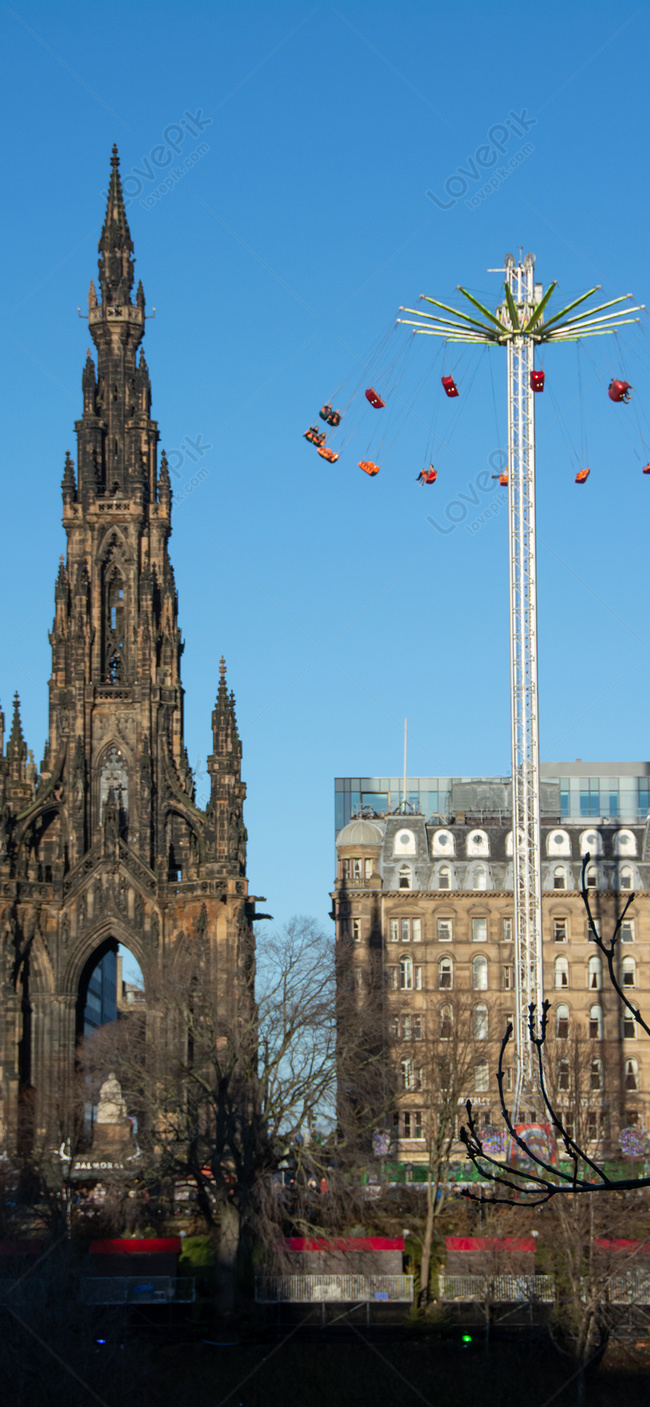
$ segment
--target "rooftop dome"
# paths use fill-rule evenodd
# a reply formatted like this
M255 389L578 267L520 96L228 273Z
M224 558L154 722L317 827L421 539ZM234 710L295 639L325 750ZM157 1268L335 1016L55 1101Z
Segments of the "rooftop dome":
M372 822L364 819L354 819L343 828L337 838L337 847L343 845L381 845L383 838L382 833L378 826Z

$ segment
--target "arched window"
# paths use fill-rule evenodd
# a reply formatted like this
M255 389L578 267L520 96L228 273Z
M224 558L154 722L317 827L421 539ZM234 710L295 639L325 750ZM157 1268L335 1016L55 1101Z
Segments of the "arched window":
M416 845L416 839L414 833L409 830L400 830L395 836L393 853L397 856L415 856L417 852Z
M399 871L399 888L402 889L410 890L412 886L412 875L410 866L404 864Z
M104 809L109 793L112 789L115 801L121 815L126 820L128 816L128 771L125 757L117 747L110 747L104 757L101 768L99 782L99 820L102 825Z
M596 866L589 865L587 869L586 874L586 886L590 889L596 889L598 886L598 872Z
M569 984L568 962L566 958L562 957L558 957L555 961L555 989L567 988Z
M126 623L124 581L120 570L116 563L109 563L104 580L104 677L107 683L119 683L125 678L125 645Z
M488 1009L486 1005L482 1003L474 1007L474 1035L475 1039L487 1039L488 1033Z
M620 890L631 890L632 886L632 870L629 865L625 865L620 868L619 883Z
M589 1023L588 1028L589 1038L598 1040L602 1039L602 1009L600 1005L592 1005L589 1010Z
M596 1058L591 1060L590 1065L590 1089L593 1091L600 1091L602 1088L602 1064L600 1059Z
M441 866L439 870L439 874L438 878L439 888L448 890L451 889L451 871L449 866Z
M487 990L488 986L488 966L486 958L481 955L477 955L473 960L472 965L472 982L474 990Z
M587 977L589 990L600 990L602 987L602 962L599 954L593 954L588 961L588 970Z
M439 988L444 989L453 989L453 960L449 957L445 957L440 959L438 966L439 980Z
M568 1091L570 1087L570 1072L569 1061L565 1059L558 1060L557 1071L558 1091Z
M632 1091L638 1090L638 1063L636 1059L632 1058L628 1058L625 1062L625 1089Z
M477 890L487 890L487 871L484 865L479 865L474 867L474 880L473 887Z
M636 984L636 980L635 959L630 956L624 956L622 963L622 986L625 988L633 988Z
M559 1004L556 1009L556 1037L561 1040L568 1039L569 1033L569 1009L567 1005L563 1004Z
M443 1005L440 1009L440 1039L447 1040L452 1038L453 1034L453 1008L449 1005Z
M636 1020L632 1012L625 1007L622 1012L622 1032L624 1039L635 1039L637 1034L636 1027Z
M474 1070L474 1088L477 1093L486 1092L489 1087L489 1069L487 1060L481 1059L475 1063Z
M629 830L622 829L614 834L612 845L614 855L635 856L637 853L637 848L636 839L633 832Z
M563 866L558 866L554 868L553 879L553 887L557 890L566 890L566 873Z
M405 990L411 990L413 987L413 965L411 957L401 957L399 965L400 989Z

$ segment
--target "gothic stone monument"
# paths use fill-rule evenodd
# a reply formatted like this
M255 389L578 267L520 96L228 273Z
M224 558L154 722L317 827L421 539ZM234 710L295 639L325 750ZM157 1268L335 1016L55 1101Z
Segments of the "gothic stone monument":
M207 763L211 793L205 809L198 808L184 739L177 596L169 553L172 493L165 453L158 464L158 428L151 416L151 381L141 344L145 330L145 299L141 281L132 299L134 257L114 147L105 220L99 243L99 289L90 284L88 322L97 362L89 351L83 371L83 415L76 423L77 467L66 453L62 489L67 551L56 578L49 703L49 735L39 775L24 740L17 696L6 754L3 747L4 719L0 713L0 883L2 1118L0 1149L58 1146L69 1116L68 1103L90 974L105 952L125 943L140 964L146 989L155 972L170 971L183 944L203 943L225 1011L252 974L254 900L247 891L241 745L223 660L212 722L213 746Z

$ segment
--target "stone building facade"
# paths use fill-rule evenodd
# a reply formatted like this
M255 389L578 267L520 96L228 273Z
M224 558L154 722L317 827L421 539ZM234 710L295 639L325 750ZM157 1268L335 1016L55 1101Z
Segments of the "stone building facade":
M254 899L248 896L240 739L223 659L212 721L212 751L207 762L211 793L205 809L198 808L183 735L182 642L177 619L177 596L169 553L172 495L165 453L158 459L158 426L151 416L151 383L141 343L145 332L145 299L141 281L134 295L133 246L124 206L117 153L114 147L105 220L99 243L99 281L89 286L88 327L97 357L88 352L82 376L83 414L76 423L77 463L65 455L62 489L67 555L61 559L55 590L48 738L39 773L23 737L17 696L6 752L0 741L0 937L2 956L2 1146L10 1150L61 1135L89 980L102 955L126 944L141 967L146 988L155 972L171 971L183 944L202 944L225 1011L252 979Z
M508 780L486 778L470 787L464 778L460 790L474 802L474 810L430 817L406 804L399 813L369 814L350 820L337 835L337 874L332 900L338 942L350 956L360 990L368 982L381 982L386 994L385 1031L399 1092L394 1113L395 1156L413 1163L425 1160L426 1081L421 1054L427 1041L443 1051L451 1020L450 1002L461 992L475 1038L470 1079L461 1101L471 1096L481 1127L500 1121L496 1071L499 1048L508 1017L514 1013L513 872ZM618 979L648 1020L650 1013L650 821L623 823L619 818L563 818L559 812L543 817L542 833L544 993L551 1002L548 1057L555 1097L571 1122L574 1081L575 1038L579 1036L584 1121L591 1143L614 1156L620 1127L647 1123L650 1082L650 1041L620 1004L589 934L580 887L583 854L589 852L588 883L593 914L607 938L633 890L618 946ZM506 1056L505 1093L513 1088L512 1056ZM497 780L501 806L491 813L484 803L493 801ZM540 1110L523 1111L522 1117L540 1118Z

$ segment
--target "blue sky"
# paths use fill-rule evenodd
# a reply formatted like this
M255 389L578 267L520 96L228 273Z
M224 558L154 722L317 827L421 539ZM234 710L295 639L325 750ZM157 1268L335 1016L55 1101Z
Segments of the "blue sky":
M96 267L111 144L117 140L131 202L128 213L149 310L146 348L162 442L178 469L171 549L180 597L187 742L202 797L219 656L225 654L243 736L251 888L279 920L301 911L325 920L333 871L333 777L400 772L403 718L409 718L409 773L470 774L510 770L506 518L503 490L484 494L476 479L494 466L505 437L505 357L475 350L456 367L462 397L445 401L433 339L413 338L403 379L383 413L354 399L340 431L356 431L336 466L325 465L301 435L336 388L342 405L405 350L409 334L393 331L378 361L367 359L402 305L427 292L453 302L459 282L496 303L504 252L533 249L541 282L556 278L564 302L595 285L648 302L647 6L623 11L601 3L528 7L519 45L506 5L100 4L15 4L3 17L4 185L10 201L3 223L3 452L0 696L7 718L18 687L27 739L40 761L45 736L54 578L65 538L60 524L60 484L65 448L73 448L87 333L76 316ZM541 728L545 758L647 758L648 752L647 549L650 369L644 324L619 340L598 339L578 361L575 349L552 348L545 360L547 391L537 399ZM619 368L637 389L630 407L614 407L606 395L607 380ZM436 486L421 490L414 479L429 457L440 469ZM356 466L370 451L382 472L370 480ZM593 470L584 490L572 482L580 461Z

